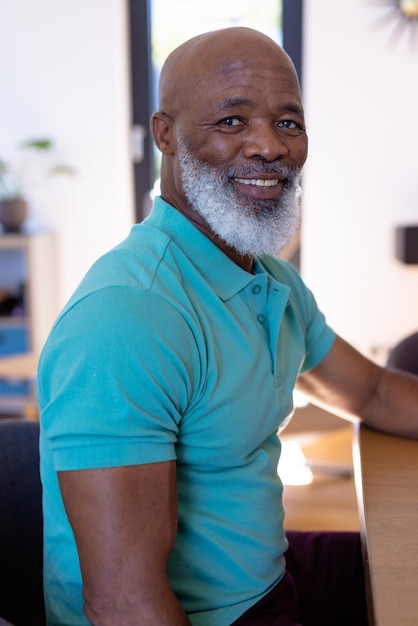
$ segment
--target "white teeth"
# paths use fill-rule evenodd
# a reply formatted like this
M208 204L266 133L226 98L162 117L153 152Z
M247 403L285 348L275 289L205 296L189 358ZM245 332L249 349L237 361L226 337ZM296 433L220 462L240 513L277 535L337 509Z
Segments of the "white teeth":
M236 178L237 182L247 185L251 185L263 187L269 187L276 186L278 183L278 179L242 179Z

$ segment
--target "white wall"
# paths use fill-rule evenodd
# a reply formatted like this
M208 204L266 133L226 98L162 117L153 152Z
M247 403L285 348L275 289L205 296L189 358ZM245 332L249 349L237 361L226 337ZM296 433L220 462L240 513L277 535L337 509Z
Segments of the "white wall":
M394 10L389 14L388 6L367 0L305 0L304 98L310 141L310 151L304 174L302 272L331 323L341 335L369 354L374 347L387 347L418 327L418 267L403 265L394 257L394 227L403 224L418 224L418 21L411 41L405 29L397 42L392 35L401 24Z
M0 157L13 156L15 146L22 140L45 135L56 140L62 158L74 166L78 172L76 177L55 179L38 186L31 195L31 226L46 226L57 233L58 307L62 306L93 260L127 235L134 218L129 156L129 106L126 2L118 0L0 0Z
M380 28L374 28L387 9L371 0L305 0L304 97L310 140L310 156L305 167L302 272L335 329L367 353L374 346L387 346L418 327L418 267L401 265L394 257L393 230L400 223L418 223L417 145L418 141L418 27L412 47L406 37L390 42L395 20ZM129 106L126 4L123 0L0 0L0 156L7 156L19 140L45 134L57 140L63 157L80 171L75 179L58 179L40 188L32 195L32 223L45 224L58 234L59 306L63 304L93 260L126 235L134 219L129 158Z

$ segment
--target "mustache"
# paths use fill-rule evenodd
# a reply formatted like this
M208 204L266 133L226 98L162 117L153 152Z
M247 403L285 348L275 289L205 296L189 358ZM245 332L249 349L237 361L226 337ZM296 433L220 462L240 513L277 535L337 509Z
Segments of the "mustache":
M285 182L292 186L301 177L301 167L291 167L278 161L271 162L267 162L260 160L241 166L232 166L226 169L192 157L185 145L181 137L178 137L178 150L180 159L184 164L189 165L195 169L197 174L199 169L203 172L209 175L215 174L225 182L229 182L233 179L247 177L256 178L260 174L276 174L287 179Z
M234 179L247 177L256 178L260 175L267 174L276 174L285 178L284 183L284 189L290 189L293 187L298 186L301 174L300 168L294 168L278 162L272 162L268 163L258 162L247 166L230 168L230 169L221 173L221 177L225 182L229 182Z
M259 174L278 174L287 177L295 177L299 174L299 170L278 162L268 162L264 163L260 161L247 166L230 168L227 173L230 178L239 177L237 178L248 176L255 177Z

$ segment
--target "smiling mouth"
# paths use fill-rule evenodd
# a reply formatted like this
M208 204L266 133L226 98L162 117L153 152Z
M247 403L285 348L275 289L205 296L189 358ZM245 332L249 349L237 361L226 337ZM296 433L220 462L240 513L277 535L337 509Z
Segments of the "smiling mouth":
M259 187L273 187L278 185L280 180L276 179L246 179L236 178L235 181L242 184L247 185L249 185Z

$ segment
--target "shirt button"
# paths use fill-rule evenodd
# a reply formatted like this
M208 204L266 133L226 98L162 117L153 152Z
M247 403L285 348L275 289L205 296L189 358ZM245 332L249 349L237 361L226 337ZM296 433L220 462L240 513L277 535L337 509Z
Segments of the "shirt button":
M263 314L259 314L258 316L257 314L257 319L261 325L262 324L265 322L265 316Z
M260 285L255 285L252 290L253 293L256 294L260 293L261 289L262 289Z

